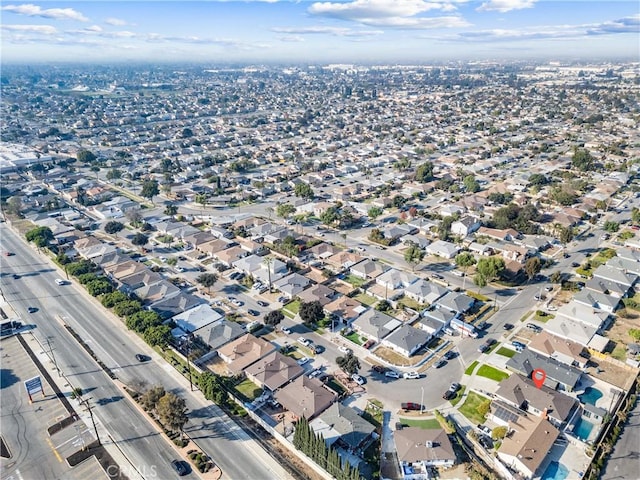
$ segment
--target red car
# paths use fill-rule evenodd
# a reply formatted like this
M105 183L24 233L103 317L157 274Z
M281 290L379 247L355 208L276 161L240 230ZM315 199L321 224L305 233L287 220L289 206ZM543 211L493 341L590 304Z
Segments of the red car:
M411 402L406 402L408 403L403 403L401 404L401 408L405 410L421 410L421 406L422 407L420 404Z
M376 342L372 339L371 339L367 341L363 344L363 346L366 350L367 349L371 348Z

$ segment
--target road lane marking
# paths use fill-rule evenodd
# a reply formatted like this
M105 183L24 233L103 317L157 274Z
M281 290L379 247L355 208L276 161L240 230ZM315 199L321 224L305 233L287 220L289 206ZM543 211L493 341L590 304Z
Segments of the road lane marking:
M45 439L54 453L59 462L62 463L63 461L62 457L60 455L54 446L49 438Z

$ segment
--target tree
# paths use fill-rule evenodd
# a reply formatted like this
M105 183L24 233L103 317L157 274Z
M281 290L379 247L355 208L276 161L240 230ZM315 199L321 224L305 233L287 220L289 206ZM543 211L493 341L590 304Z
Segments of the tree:
M157 181L153 179L143 181L141 196L148 199L153 203L153 197L159 194L159 186Z
M464 177L463 182L467 192L474 193L479 191L480 190L480 186L474 175L468 175Z
M476 260L474 256L469 252L462 252L455 257L455 261L456 265L463 268L464 275L463 280L463 284L462 288L465 289L466 280L466 276L468 268L476 264Z
M122 177L122 173L119 169L115 168L112 168L107 172L106 176L107 180L116 180L121 178Z
M126 324L127 328L143 334L149 328L160 324L162 320L156 312L144 310L142 310L128 316L126 320Z
M499 427L495 427L492 431L491 436L493 440L499 440L503 439L506 435L509 429L505 426L497 426Z
M120 317L127 317L142 310L142 306L139 301L133 300L128 300L116 304L113 308L113 312Z
M430 162L425 162L417 167L415 175L415 181L424 183L430 181L433 177L433 164Z
M89 294L95 297L113 292L113 287L109 281L104 277L99 277L92 281L88 282L85 286Z
M491 401L488 399L478 405L476 409L477 413L481 415L484 418L488 413L490 409Z
M178 432L182 435L184 426L188 420L186 404L184 399L170 392L166 392L158 401L155 409L160 421L165 427L174 432Z
M143 247L147 244L149 240L148 236L141 233L137 233L133 236L131 241L133 245Z
M415 270L416 265L424 259L425 253L418 245L412 244L405 250L404 257L405 261L412 266L412 270Z
M354 356L351 351L344 356L337 357L336 360L337 365L345 372L349 374L353 374L358 372L361 367L360 363L358 358Z
M561 226L558 232L558 236L561 243L565 245L572 241L573 237L573 232L572 228L568 227Z
M295 186L294 193L297 197L308 199L312 199L315 196L313 191L310 185L305 183L300 183Z
M575 148L572 157L572 166L577 169L584 172L596 169L595 168L595 160L589 151L583 148Z
M7 201L7 205L6 209L8 213L18 216L22 215L21 214L22 206L22 197L15 195L10 197Z
M154 411L159 401L166 393L164 387L160 385L155 386L150 388L143 393L140 398L140 402L144 409L147 410Z
M218 275L214 273L203 273L196 278L196 281L202 285L203 287L207 288L210 293L212 287L218 280Z
M634 225L640 225L640 209L636 207L633 207L631 213L631 223Z
M279 310L275 310L268 312L264 317L264 322L267 326L268 325L274 326L280 323L284 318L284 314Z
M529 185L532 186L543 186L549 183L548 179L547 178L544 174L535 173L531 175L530 175L528 179Z
M554 271L550 276L550 281L553 283L561 283L563 278L563 276L561 272L559 271Z
M322 305L319 301L315 300L310 302L301 302L299 310L299 315L302 320L305 324L310 324L315 323L319 321L324 318L324 313Z
M380 207L371 207L368 211L368 217L373 220L374 220L378 217L383 213L383 209Z
M446 241L449 237L450 232L451 230L451 226L454 220L454 216L445 216L441 221L438 227L438 235L440 239Z
M178 210L178 208L176 205L172 204L167 204L169 205L166 205L164 212L165 215L169 215L173 217L173 216L177 214Z
M96 156L91 151L84 149L77 152L76 157L77 160L83 163L90 163L96 160Z
M619 227L620 227L619 223L614 221L605 221L604 226L603 224L603 229L608 232L614 233L619 231Z
M130 208L125 211L125 216L129 221L132 226L136 227L140 225L142 221L142 215L139 208L135 207L131 208Z
M104 226L104 231L109 234L115 234L117 238L118 231L119 232L124 229L124 225L120 222L116 221L108 221Z
M473 279L474 284L479 287L478 293L479 292L480 292L482 288L486 286L487 285L487 281L485 276L484 275L480 273L476 273L476 274Z
M277 216L283 218L287 218L291 215L296 212L296 207L293 205L289 203L285 203L277 206L276 211Z
M505 268L505 264L503 259L499 257L486 257L488 258L483 258L478 261L476 269L484 278L486 282L490 282L496 278L499 277Z
M273 257L267 256L265 256L263 260L263 264L267 267L268 278L268 282L269 292L271 293L272 288L271 271L271 267L274 261Z
M540 259L537 257L532 257L527 259L524 266L524 270L526 275L529 280L533 279L541 270L542 266Z
M171 333L171 328L167 325L156 325L148 328L144 331L143 336L145 342L152 346L159 346L164 350L172 338Z
M101 304L106 308L112 308L117 304L121 302L125 302L129 300L129 297L121 291L117 291L104 295L101 299Z
M25 237L28 242L32 242L39 248L45 247L54 239L54 235L49 227L40 226L26 232Z
M319 217L323 224L330 226L339 219L340 215L337 206L331 206L321 213Z

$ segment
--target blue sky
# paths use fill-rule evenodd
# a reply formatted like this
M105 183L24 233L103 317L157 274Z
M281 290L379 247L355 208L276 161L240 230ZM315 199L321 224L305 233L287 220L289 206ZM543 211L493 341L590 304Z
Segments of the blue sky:
M288 0L238 1L207 0L191 1L160 0L148 1L125 1L17 2L3 0L1 6L1 51L3 62L68 61L86 62L141 61L181 61L266 63L273 62L296 63L423 63L453 59L501 60L537 58L558 60L640 58L640 4L634 0L615 1L485 0L366 0L292 1Z

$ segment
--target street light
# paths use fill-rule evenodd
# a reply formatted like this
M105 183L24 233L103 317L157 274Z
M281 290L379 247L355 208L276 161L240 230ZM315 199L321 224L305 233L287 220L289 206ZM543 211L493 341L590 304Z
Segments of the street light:
M424 386L421 386L421 399L420 410L420 414L424 413L423 412L424 406Z

